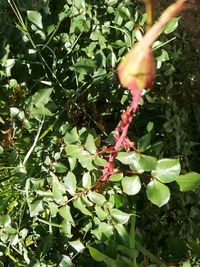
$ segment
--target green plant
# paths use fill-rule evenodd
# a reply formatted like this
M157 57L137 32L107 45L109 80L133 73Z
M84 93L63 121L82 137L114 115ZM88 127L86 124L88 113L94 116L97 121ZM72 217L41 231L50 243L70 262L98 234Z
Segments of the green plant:
M1 81L2 93L0 97L1 105L2 144L0 148L1 188L0 249L2 266L163 266L170 262L186 265L190 254L191 260L198 262L199 252L199 238L193 221L198 222L198 190L191 194L181 193L178 184L183 192L199 188L200 174L192 172L180 175L181 166L178 158L173 159L166 152L170 148L161 141L162 122L153 115L159 112L159 107L151 108L159 98L167 102L161 86L157 92L146 91L135 116L134 123L129 130L129 136L134 136L135 150L126 151L119 145L117 153L114 151L113 173L105 173L110 162L107 155L112 155L116 137L112 132L118 123L120 114L131 102L129 91L120 89L116 76L115 69L121 58L143 32L146 14L141 14L138 1L89 1L67 0L56 4L52 1L37 2L9 1L10 5L2 2L6 8L2 15L8 18L7 28L4 28L5 37L1 42L2 51L1 64ZM155 83L157 87L160 77L172 77L173 65L168 62L170 57L166 49L170 43L167 35L163 35L163 40L154 44L153 48L158 66L165 68L159 72ZM178 24L178 19L173 19L164 29L164 34L169 34L175 30ZM123 131L123 118L117 129ZM184 216L190 211L189 217ZM168 203L171 195L172 201ZM16 23L15 29L12 23Z

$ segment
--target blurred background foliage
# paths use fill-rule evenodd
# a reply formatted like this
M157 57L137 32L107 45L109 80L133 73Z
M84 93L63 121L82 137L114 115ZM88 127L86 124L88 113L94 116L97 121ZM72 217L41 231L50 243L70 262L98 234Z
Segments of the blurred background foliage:
M108 224L82 216L71 208L72 218L69 210L61 211L65 199L61 182L66 171L73 170L77 160L72 154L69 163L64 152L66 144L87 143L87 136L91 133L95 145L98 149L112 144L112 132L118 123L121 113L130 102L128 91L121 88L116 75L116 68L122 57L143 34L146 15L140 1L120 0L59 0L18 0L12 1L0 0L0 89L0 136L2 145L0 147L0 179L1 183L0 196L0 248L1 266L88 266L132 266L128 257L131 251L123 249L132 230L131 224L123 225L127 222L125 214L118 229L113 230L112 218ZM180 160L183 174L189 171L199 172L200 118L199 94L198 54L199 45L198 34L193 29L199 26L199 20L193 16L195 21L190 21L191 14L196 11L196 5L192 11L187 11L183 17L174 18L165 28L161 37L154 45L154 52L157 62L157 76L152 90L147 90L129 133L130 137L149 155L159 158L172 157ZM117 210L122 206L129 215L133 210L133 203L137 202L136 237L145 247L135 247L133 258L137 256L140 266L161 266L151 263L150 252L172 266L199 266L200 251L199 238L199 191L182 193L178 190L177 184L170 184L171 194L171 201L162 208L158 208L148 201L145 192L141 191L138 198L113 194L111 186L106 189L107 196ZM88 162L78 159L83 168L92 173L92 178L87 177L87 181L98 178L98 173ZM85 248L87 242L109 257L103 263L94 261L103 256L95 250ZM156 8L157 15L164 9L161 2ZM92 199L90 195L90 202L84 199L86 207L91 207ZM75 208L82 209L81 203L75 203ZM111 258L117 258L117 254L121 259L113 263ZM74 173L77 177L81 174L77 168ZM50 201L48 197L52 192L54 201ZM103 210L98 212L103 216L107 216ZM103 162L94 163L103 167ZM67 185L71 191L74 185ZM56 178L49 173L56 173ZM59 228L63 222L65 227ZM85 210L85 216L89 216Z

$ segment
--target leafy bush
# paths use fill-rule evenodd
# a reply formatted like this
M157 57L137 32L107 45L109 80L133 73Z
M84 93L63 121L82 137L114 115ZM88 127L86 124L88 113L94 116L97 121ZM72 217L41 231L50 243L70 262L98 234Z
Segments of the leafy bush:
M118 123L121 112L127 107L130 101L129 91L120 89L115 70L123 56L141 36L146 19L138 1L99 1L71 0L58 2L52 1L31 1L27 3L19 0L6 2L2 1L1 17L4 24L2 29L0 71L2 93L0 97L1 107L1 131L2 145L0 149L1 186L0 197L1 227L0 236L1 266L138 266L165 266L169 263L179 264L190 259L197 263L199 258L199 246L198 225L199 221L198 192L180 193L198 188L200 183L200 175L196 172L185 172L189 167L189 161L191 142L182 126L188 121L186 109L179 110L172 96L176 64L180 59L175 42L172 49L172 42L178 33L174 33L180 19L174 17L164 28L162 38L154 44L153 48L157 63L158 72L153 91L146 91L129 133L137 145L137 149L129 151L120 150L116 158L115 167L118 171L110 176L108 182L102 181L102 171L108 161L107 157L115 143L113 131ZM186 160L180 162L179 154L186 153ZM171 137L176 137L176 146ZM181 163L184 169L181 174ZM187 145L182 143L188 139Z

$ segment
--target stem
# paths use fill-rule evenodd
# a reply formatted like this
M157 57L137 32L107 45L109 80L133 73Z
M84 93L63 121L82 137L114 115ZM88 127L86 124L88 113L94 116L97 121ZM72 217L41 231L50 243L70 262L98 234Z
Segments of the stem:
M109 159L107 164L104 168L102 172L103 172L103 177L102 181L104 181L108 182L109 178L109 174L110 175L114 173L114 162L117 155L117 153L120 148L120 147L124 147L126 151L129 151L133 146L134 148L134 143L129 140L127 136L129 127L133 119L135 113L138 107L140 99L141 99L142 90L138 89L133 89L135 90L131 90L132 98L131 105L128 107L127 111L123 112L121 116L121 120L115 130L115 137L116 143L114 147L112 152L109 155Z
M142 0L144 1L147 15L146 27L146 31L147 31L151 28L154 23L155 6L155 0Z

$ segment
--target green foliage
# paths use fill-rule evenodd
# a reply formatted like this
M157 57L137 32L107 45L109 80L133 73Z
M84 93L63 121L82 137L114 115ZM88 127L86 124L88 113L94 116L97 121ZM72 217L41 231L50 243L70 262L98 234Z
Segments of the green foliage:
M121 111L125 109L129 102L128 92L121 89L117 80L115 72L117 65L123 56L142 33L146 17L142 12L138 1L100 1L70 0L57 2L53 1L19 1L0 2L0 11L2 23L0 63L1 95L0 124L1 124L0 169L1 188L0 193L0 266L147 266L147 258L150 266L166 266L169 262L190 266L188 259L190 254L191 263L200 260L198 227L199 221L198 190L186 193L179 192L198 189L200 184L199 174L195 172L187 172L192 144L183 126L189 121L188 113L183 107L179 110L177 102L172 98L176 67L181 57L181 49L174 42L172 47L170 34L178 27L179 18L174 18L166 25L162 39L154 44L154 50L157 61L158 76L155 82L156 91L145 93L141 110L137 113L130 134L139 149L127 152L121 150L117 155L115 164L116 170L110 177L109 183L102 182L102 168L108 163L107 153L114 143L113 131L118 123ZM185 159L179 161L179 155L186 152ZM198 111L195 118L198 122Z

